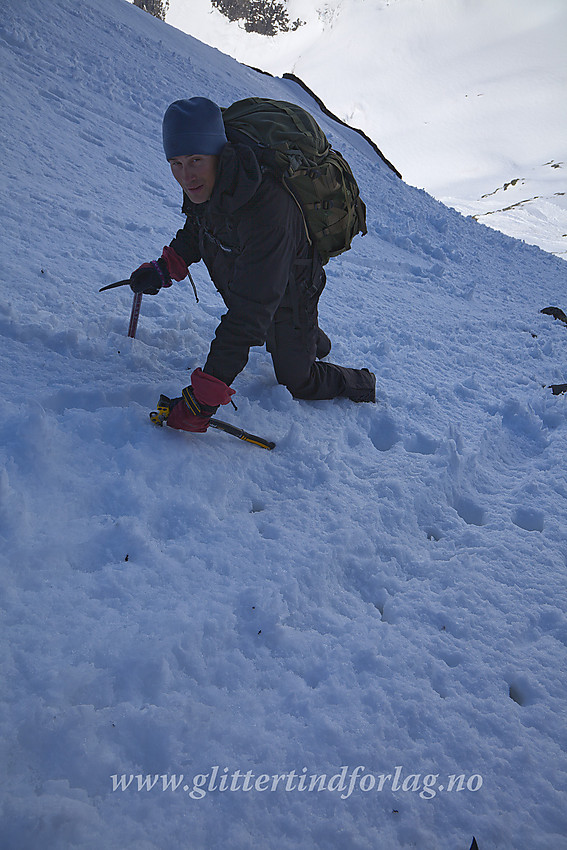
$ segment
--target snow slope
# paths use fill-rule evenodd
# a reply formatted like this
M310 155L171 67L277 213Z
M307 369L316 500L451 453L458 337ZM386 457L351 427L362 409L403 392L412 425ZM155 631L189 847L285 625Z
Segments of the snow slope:
M564 107L567 91L567 4L562 0L375 0L332 0L316 4L306 0L285 0L291 20L301 19L306 25L273 38L247 32L237 22L231 23L207 0L171 0L167 21L248 64L278 75L291 71L305 81L341 119L366 131L401 171L405 179L466 214L480 216L485 224L562 256L567 252L567 112Z
M326 119L295 85L258 74L120 0L23 0L4 9L0 22L2 143L0 332L2 336L0 477L1 735L2 776L1 850L248 848L404 848L469 849L474 834L480 849L559 850L565 847L565 684L567 527L566 396L555 396L543 385L567 381L566 325L538 312L550 303L565 307L565 262L469 220L395 177L360 137ZM195 268L200 304L184 282L143 303L137 339L126 338L131 293L97 290L159 254L181 223L180 198L160 148L160 119L169 101L199 92L225 103L250 94L294 99L312 109L333 141L351 162L368 205L369 234L330 267L320 314L337 362L371 367L378 375L379 403L296 402L275 382L269 356L258 348L234 384L238 409L225 417L278 443L270 454L220 433L189 435L152 427L147 415L161 393L178 394L192 368L202 363L223 308L202 267Z

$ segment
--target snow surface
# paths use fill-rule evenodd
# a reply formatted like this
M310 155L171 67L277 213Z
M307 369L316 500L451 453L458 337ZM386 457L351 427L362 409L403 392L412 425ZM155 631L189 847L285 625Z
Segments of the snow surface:
M483 223L561 256L567 256L567 109L567 3L563 0L352 0L329 0L316 4L308 0L284 0L291 19L306 22L298 30L271 37L245 32L242 24L229 22L208 0L171 0L168 22L248 64L281 76L291 71L307 83L337 116L369 134L408 181L468 215L481 216Z
M567 326L538 311L551 303L565 307L565 262L476 223L399 180L359 136L327 120L294 84L260 75L120 0L23 0L5 7L0 20L2 145L0 330L3 340L0 505L1 659L2 850L120 850L292 848L469 848L474 834L480 849L557 850L567 847L565 683L567 529L566 400L543 386L567 380ZM223 308L202 266L195 268L200 304L185 282L143 301L137 339L126 338L132 294L126 289L99 294L98 289L157 255L182 223L179 194L160 149L160 119L169 101L198 92L224 103L249 94L295 99L311 109L353 167L368 205L369 234L328 267L328 285L321 302L321 324L331 337L335 362L371 367L378 375L379 403L296 402L275 381L269 356L258 348L234 384L238 409L225 418L278 442L268 453L219 432L191 435L152 427L147 416L161 392L178 394L192 368L202 364ZM172 776L183 777L177 790L159 790ZM152 790L144 790L145 776L158 778Z

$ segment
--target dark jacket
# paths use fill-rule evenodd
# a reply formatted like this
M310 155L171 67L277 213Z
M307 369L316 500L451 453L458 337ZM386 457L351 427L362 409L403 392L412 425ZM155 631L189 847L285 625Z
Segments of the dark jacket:
M185 225L171 242L171 246L189 264L203 260L228 309L222 317L203 370L230 385L247 363L250 347L264 344L278 308L292 308L297 301L295 293L309 288L313 275L312 250L307 239L302 213L291 196L272 173L261 169L252 150L245 145L228 143L222 151L211 199L203 204L195 205L184 195L183 212L188 216Z

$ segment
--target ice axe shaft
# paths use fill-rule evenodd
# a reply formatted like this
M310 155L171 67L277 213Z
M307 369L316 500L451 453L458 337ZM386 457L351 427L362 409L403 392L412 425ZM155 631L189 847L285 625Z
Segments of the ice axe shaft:
M211 418L209 425L218 430L223 431L244 441L268 450L275 448L275 443L258 436L252 434L221 420L215 418Z
M143 294L141 293L135 293L133 299L128 332L128 337L135 338L138 321L139 317Z

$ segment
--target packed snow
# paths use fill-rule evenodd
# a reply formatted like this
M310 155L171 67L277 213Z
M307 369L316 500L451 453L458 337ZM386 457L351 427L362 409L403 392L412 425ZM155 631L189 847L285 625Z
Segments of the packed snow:
M567 4L562 0L332 0L315 4L308 0L282 0L291 21L302 20L302 27L272 37L246 32L242 21L231 22L208 0L171 0L166 21L245 63L279 75L291 71L307 83L336 115L374 138L410 184L423 188L447 204L503 232L567 258L567 111L564 106L567 89Z
M567 847L565 682L567 534L566 395L553 395L548 385L567 381L567 325L539 311L550 304L565 307L565 261L466 218L395 176L362 138L325 117L295 83L261 75L121 0L24 0L5 6L0 20L2 145L0 330L3 340L0 505L2 803L0 833L1 850L308 849L432 848L469 850L474 835L480 850L560 850ZM216 431L197 436L154 427L147 417L161 393L176 395L203 360L224 307L202 266L193 267L199 304L186 281L143 301L136 339L126 337L132 298L129 288L98 292L161 252L183 222L180 196L161 149L161 118L171 100L199 94L225 104L250 94L292 100L310 109L353 168L368 208L369 233L330 265L319 320L333 341L332 359L344 365L367 366L377 374L378 403L296 402L275 380L267 351L256 348L235 384L237 408L223 417L278 444L271 453Z

